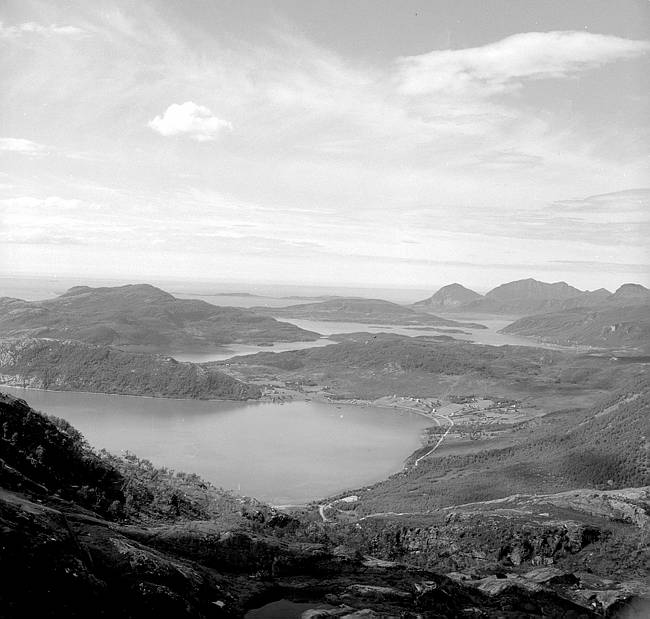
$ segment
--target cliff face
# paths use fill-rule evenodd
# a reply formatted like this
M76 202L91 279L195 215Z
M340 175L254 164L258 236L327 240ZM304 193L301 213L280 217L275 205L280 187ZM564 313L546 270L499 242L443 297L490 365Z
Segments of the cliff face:
M216 619L243 617L246 610L280 598L311 602L315 608L325 603L339 607L335 616L374 617L475 617L522 616L592 617L593 612L559 596L552 588L532 583L527 586L514 583L500 590L481 589L429 571L401 564L364 558L351 549L320 544L286 543L245 532L223 532L217 524L207 523L157 527L126 526L107 521L69 504L47 505L0 489L0 516L3 526L3 551L0 562L5 574L0 595L4 617L48 617L85 618L92 616L141 618Z
M634 597L642 596L650 609L650 588L646 580L650 556L644 548L650 528L650 487L607 491L579 490L551 495L517 495L498 500L450 507L430 514L378 515L367 517L355 525L358 544L367 551L386 558L443 571L450 577L489 594L497 594L516 587L534 591L539 584L549 587L580 604L588 600L591 607L604 615L613 614Z

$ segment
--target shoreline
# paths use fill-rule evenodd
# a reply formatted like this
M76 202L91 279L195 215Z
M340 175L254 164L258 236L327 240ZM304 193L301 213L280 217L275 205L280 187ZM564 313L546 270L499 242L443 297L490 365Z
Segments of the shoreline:
M184 398L135 394L128 394L108 392L98 392L67 389L49 389L40 387L24 386L0 382L0 390L5 387L16 389L54 393L66 393L117 397L142 398L168 401L191 402L224 402L240 404L274 404L281 405L293 402L315 402L335 406L345 405L358 407L382 409L419 415L431 420L433 420L427 412L411 407L376 403L376 401L364 400L359 399L334 401L319 393L307 397L302 393L289 399L281 401L274 400L272 396L264 396L258 399L235 400L229 399L201 398Z
M274 402L270 399L252 400L201 400L194 398L158 398L154 396L117 394L97 392L47 389L35 387L26 387L8 384L0 382L0 393L4 386L16 391L70 394L129 397L189 402L225 402L244 405L257 404L273 404L280 405L291 402L313 402L331 407L340 405L388 410L402 414L413 414L419 411L408 409L404 407L375 404L369 401L352 401L336 403L328 400L324 397L298 397L282 402ZM332 497L351 492L360 485L354 487L344 486L325 496L318 496L303 502L289 503L276 503L261 501L274 509L282 511L290 511L294 509L303 509L308 510L315 509L325 501L329 501ZM389 477L404 470L408 462L422 447L421 445L405 456L400 467L391 472L387 476L360 484L364 487L380 483ZM225 488L237 496L260 500L254 496L239 494L234 488ZM23 394L17 394L12 391L3 391L9 396L19 397ZM218 487L218 482L205 480ZM427 417L421 410L419 415Z
M139 394L130 394L107 392L102 392L84 391L68 389L50 389L39 387L24 386L5 383L0 383L0 390L4 387L9 387L15 389L19 389L46 392L55 393L74 393L90 395L111 396L154 399L176 401L216 402L249 403L259 403L267 401L261 398L258 400L253 399L239 400L225 399L203 398L184 398L161 396L155 396Z

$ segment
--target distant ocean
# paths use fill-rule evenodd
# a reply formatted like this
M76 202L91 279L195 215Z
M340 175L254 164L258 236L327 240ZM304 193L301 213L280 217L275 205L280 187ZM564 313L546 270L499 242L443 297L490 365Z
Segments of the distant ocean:
M288 305L299 302L300 298L307 298L337 296L357 296L367 298L378 298L399 303L411 303L430 296L439 286L435 284L429 290L415 289L348 287L234 282L178 280L164 280L153 278L146 280L139 278L132 280L118 279L90 279L86 277L18 276L0 276L0 296L12 297L28 300L38 300L55 297L76 285L101 286L117 286L130 283L149 283L159 287L181 298L200 298L218 305L232 305L243 306L264 305L263 300L281 299L280 305Z

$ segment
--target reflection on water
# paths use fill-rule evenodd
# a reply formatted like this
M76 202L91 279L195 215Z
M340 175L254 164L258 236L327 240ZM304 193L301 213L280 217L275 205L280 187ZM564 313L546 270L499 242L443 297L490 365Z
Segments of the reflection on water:
M200 363L212 361L222 361L240 355L254 354L260 352L279 352L324 346L336 343L326 338L321 338L314 341L284 342L277 342L272 345L259 345L233 344L213 352L194 352L170 353L170 355L178 361Z
M319 602L305 603L293 602L285 599L281 599L270 603L260 608L249 611L245 616L245 619L301 619L305 611L312 609L322 610L336 608L328 604L323 604Z
M420 446L420 431L429 424L424 417L388 410L310 402L292 402L287 404L183 400L44 391L0 387L26 400L32 407L66 419L80 430L94 447L107 449L116 453L127 450L161 465L198 474L215 484L277 504L301 503L380 480L401 469L404 459Z

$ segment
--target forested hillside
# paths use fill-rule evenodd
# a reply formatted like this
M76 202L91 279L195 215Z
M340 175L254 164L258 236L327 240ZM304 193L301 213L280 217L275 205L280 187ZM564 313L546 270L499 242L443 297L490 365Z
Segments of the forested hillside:
M190 363L180 363L171 358L158 355L126 352L107 346L99 346L73 341L61 341L45 339L27 339L0 343L0 380L6 384L64 391L85 391L89 392L181 398L241 400L260 397L259 388L244 383L217 370Z

